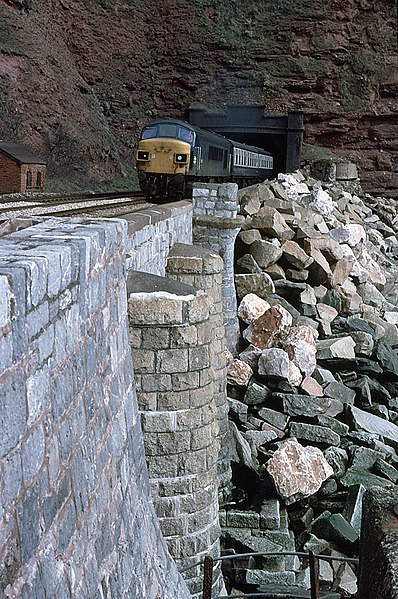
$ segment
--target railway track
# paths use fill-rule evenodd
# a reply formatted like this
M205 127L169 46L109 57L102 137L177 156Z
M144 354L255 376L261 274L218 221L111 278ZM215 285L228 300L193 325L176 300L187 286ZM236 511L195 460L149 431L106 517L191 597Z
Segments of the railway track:
M132 191L130 192L118 192L95 194L81 194L49 196L19 199L8 199L4 201L0 197L0 220L4 221L14 218L23 218L35 216L79 216L88 215L92 217L117 217L137 210L148 204L141 191Z

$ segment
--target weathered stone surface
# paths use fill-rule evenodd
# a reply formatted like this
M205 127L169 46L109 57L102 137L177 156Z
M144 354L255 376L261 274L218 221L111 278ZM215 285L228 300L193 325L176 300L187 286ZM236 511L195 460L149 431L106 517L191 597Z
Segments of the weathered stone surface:
M324 392L326 396L339 400L343 403L353 404L355 399L356 395L355 391L342 383L336 381L332 381L325 386Z
M241 422L243 423L247 421L247 417L248 409L247 405L235 399L228 397L228 402L229 410L235 414L236 418Z
M248 387L245 393L244 397L244 401L247 405L251 406L259 404L264 403L264 402L271 392L269 388L265 386L265 385L255 381L252 381Z
M257 458L257 450L260 446L268 443L278 438L279 435L272 430L259 431L249 430L244 435L249 444L250 445L253 457Z
M235 269L237 273L250 274L261 274L262 270L254 258L251 254L245 254L240 258L236 261L236 265Z
M314 397L305 395L276 393L273 397L281 399L283 400L283 411L291 416L304 416L313 417L321 414L325 414L331 416L335 416L343 411L343 405L339 400L327 397Z
M270 275L265 272L260 273L236 274L235 277L235 285L238 298L242 298L249 293L254 293L265 300L269 294L275 292L275 287Z
M286 428L288 421L288 416L282 413L272 409L264 407L260 409L258 413L260 418L261 418L270 424L282 430Z
M355 358L355 343L351 337L347 335L347 337L336 338L320 340L316 344L316 355L319 360L325 360L335 358L344 358L351 359Z
M301 372L307 376L310 376L313 372L316 366L316 347L313 329L305 324L291 327L287 334L281 342L281 346L288 354L293 363L299 368Z
M232 421L229 421L229 427L231 434L230 456L231 460L237 463L241 463L253 471L257 471L257 465L254 461L252 456L251 449L249 444L237 427Z
M346 258L342 258L333 266L332 270L331 283L332 287L336 287L338 285L342 285L346 281L350 274L352 270L353 266L353 262Z
M359 484L357 485L353 485L349 488L346 503L343 514L344 517L354 529L359 537L361 529L362 507L362 500L366 489L363 485Z
M327 448L324 452L324 456L329 464L333 469L335 475L339 478L343 476L347 469L348 461L348 456L347 452L343 449L339 447L334 447L332 446Z
M320 397L324 395L322 386L313 378L308 376L303 379L300 385L300 389L310 396Z
M367 489L372 486L385 487L391 485L391 481L385 479L367 471L363 470L359 470L352 468L348 468L345 474L340 478L340 482L342 486L348 488L352 486L361 484Z
M340 436L332 430L326 427L296 422L290 423L290 435L299 439L316 443L329 445L330 446L338 446L340 443Z
M334 514L326 513L315 520L311 528L312 533L327 540L336 542L337 544L341 543L344 545L351 545L357 543L359 538L357 533L353 527L349 524L341 514Z
M261 506L260 519L260 529L268 529L275 530L280 528L281 524L280 503L278 499L272 498L263 501Z
M270 206L263 206L253 217L251 223L252 227L259 230L268 237L275 237L283 241L292 239L294 236L294 231L289 227L281 214L274 208Z
M291 503L301 497L306 497L311 495L318 491L324 481L328 478L333 475L333 470L324 458L321 451L317 448L313 447L304 447L295 440L289 439L281 444L273 456L266 465L267 470L271 476L276 486L278 493L285 498L287 503Z
M244 231L243 229L238 235L238 239L244 243L246 245L250 245L255 241L261 240L261 236L260 232L256 229L251 229Z
M357 430L364 430L370 433L379 435L397 444L398 444L398 426L379 417L364 411L354 406L350 406L350 412L352 416L354 425Z
M253 374L252 368L247 364L241 360L235 359L227 365L227 380L229 384L238 386L247 385L249 381Z
M244 352L239 353L239 359L247 364L251 367L253 371L258 371L258 361L262 350L251 345L249 345Z
M264 269L278 261L282 254L282 249L277 245L263 240L254 241L250 248L250 252L260 267Z
M313 258L308 255L296 242L292 241L285 241L281 247L284 257L290 264L299 269L303 269L308 267L313 261Z
M332 274L329 264L326 259L318 248L311 246L310 255L314 261L309 265L310 278L311 282L316 285L322 284L328 281Z
M263 299L259 297L253 293L249 293L243 297L239 305L238 310L238 315L241 320L247 324L251 323L264 314L268 310L271 308L270 304Z
M290 367L290 361L288 355L284 350L277 348L272 348L263 350L259 359L259 375L274 376L286 379L289 379Z
M275 304L261 316L254 321L244 332L244 337L255 346L263 349L268 348L275 344L276 340L285 334L292 324L292 317L288 311L282 306L279 304Z

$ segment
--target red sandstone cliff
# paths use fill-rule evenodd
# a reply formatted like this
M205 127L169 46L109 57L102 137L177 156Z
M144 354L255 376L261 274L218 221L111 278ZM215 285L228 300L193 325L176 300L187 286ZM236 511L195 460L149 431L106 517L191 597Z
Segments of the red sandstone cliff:
M58 180L77 181L86 186L113 179L117 188L123 175L128 186L132 169L132 151L139 128L153 116L182 116L190 104L199 102L211 107L232 103L262 104L270 113L302 108L305 113L305 143L326 147L358 164L363 187L374 193L398 196L398 72L395 0L267 0L224 3L220 0L195 0L189 4L180 0L149 1L145 0L11 0L0 7L0 25L2 36L0 86L0 137L16 139L48 159L50 175Z

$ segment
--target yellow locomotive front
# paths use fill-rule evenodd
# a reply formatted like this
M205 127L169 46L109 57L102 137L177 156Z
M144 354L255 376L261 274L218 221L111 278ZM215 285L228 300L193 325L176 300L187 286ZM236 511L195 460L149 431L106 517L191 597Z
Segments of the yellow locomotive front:
M186 176L188 175L191 156L191 150L194 140L194 132L179 122L159 121L150 124L142 130L136 154L136 165L140 187L147 197L152 199L166 197L170 199L180 199L185 191Z

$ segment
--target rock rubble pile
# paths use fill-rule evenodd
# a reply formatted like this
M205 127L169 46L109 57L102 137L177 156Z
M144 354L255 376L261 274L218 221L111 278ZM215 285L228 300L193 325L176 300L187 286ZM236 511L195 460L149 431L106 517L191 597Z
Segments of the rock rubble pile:
M361 497L368 486L397 484L398 476L398 272L397 206L387 199L366 196L357 182L351 187L313 180L299 172L239 191L241 212L246 218L236 244L235 278L242 335L235 355L228 354L228 390L233 451L234 488L231 501L221 513L226 547L240 552L309 550L329 556L357 556L361 517ZM256 562L246 571L231 559L234 584L247 590L260 588L265 584L283 585L309 588L309 568L295 557L273 556ZM321 561L320 583L335 591L335 597L353 597L356 592L355 566L348 563Z

